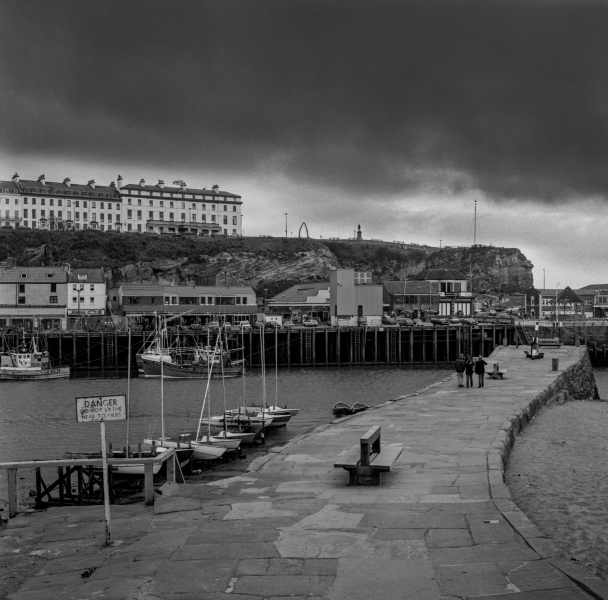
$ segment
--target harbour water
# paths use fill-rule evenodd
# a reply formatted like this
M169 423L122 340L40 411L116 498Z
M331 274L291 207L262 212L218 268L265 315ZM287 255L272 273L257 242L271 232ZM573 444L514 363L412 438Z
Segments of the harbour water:
M100 433L98 424L76 424L75 397L127 393L127 378L95 378L22 382L2 382L0 386L0 462L40 459L62 458L66 452L97 452L100 448ZM372 405L415 391L447 375L445 370L410 370L365 368L343 369L308 369L278 370L278 384L273 371L267 371L266 384L268 402L302 409L299 415L290 422L286 431L281 433L281 439L293 437L333 419L332 405L339 401L350 403L360 402ZM164 402L165 430L167 435L195 430L200 414L206 380L164 379ZM160 379L133 377L130 386L130 443L136 444L151 435L161 437ZM260 404L262 396L262 381L260 371L247 372L247 377L225 380L226 407L233 408L243 403L243 383L246 404ZM118 449L126 443L126 424L122 422L107 423L107 438ZM212 413L222 413L224 406L224 392L221 380L212 380L210 390ZM6 498L6 472L0 472L0 508Z
M608 402L575 402L543 408L531 424L517 439L507 470L507 483L517 505L543 532L552 537L563 555L586 566L597 575L608 579L608 473ZM608 399L608 368L595 368L595 376L601 398Z

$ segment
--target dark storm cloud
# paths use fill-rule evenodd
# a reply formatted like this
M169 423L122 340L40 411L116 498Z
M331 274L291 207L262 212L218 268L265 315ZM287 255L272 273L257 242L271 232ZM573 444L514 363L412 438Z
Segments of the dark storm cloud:
M293 179L350 190L356 195L394 193L432 187L445 192L477 188L496 198L562 199L578 195L608 196L608 45L606 33L608 6L605 2L463 1L245 1L39 1L4 0L1 9L0 41L3 87L0 103L5 119L2 143L11 153L49 153L93 159L230 170L248 174L281 172Z

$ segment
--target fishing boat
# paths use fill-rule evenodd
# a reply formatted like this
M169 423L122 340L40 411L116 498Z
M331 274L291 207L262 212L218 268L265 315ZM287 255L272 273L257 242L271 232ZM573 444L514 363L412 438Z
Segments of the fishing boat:
M210 375L214 378L220 378L222 375L216 367L221 362L224 371L223 377L232 378L242 376L244 369L244 360L232 360L228 351L224 350L219 353L215 353L208 347L197 348L177 349L164 354L154 352L144 353L140 356L144 377L161 377L161 356L162 358L162 369L165 378L206 378Z
M137 463L137 458L154 458L168 449L158 447L152 450L137 453L137 457L132 454L128 457L124 451L113 451L107 456L110 458L132 458L134 460L133 464L110 465L109 468L114 476L138 476L143 477L145 472L145 467L143 463ZM64 455L66 459L102 459L101 453L72 453L68 452ZM186 464L193 450L183 449L189 453L187 457L177 455L181 465ZM157 475L161 469L162 463L152 465L153 474ZM101 467L94 467L93 471L101 471Z
M53 367L48 352L38 351L35 340L32 338L31 344L28 348L24 340L20 347L15 350L0 353L0 380L35 380L48 379L69 378L70 374L70 366L64 366Z
M165 448L172 448L178 451L186 446L192 450L192 458L196 460L213 460L223 456L227 449L226 447L218 444L206 443L201 443L193 441L184 441L180 436L177 438L166 438L163 440L149 438L144 440L144 444Z

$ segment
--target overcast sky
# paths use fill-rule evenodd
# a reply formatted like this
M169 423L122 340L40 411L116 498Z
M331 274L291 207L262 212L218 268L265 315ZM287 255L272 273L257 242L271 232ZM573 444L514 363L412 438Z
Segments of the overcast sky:
M440 245L472 245L474 200L478 199L477 243L520 248L535 265L535 285L551 287L608 282L606 242L608 186L608 7L607 1L463 0L304 0L170 0L0 0L0 179L9 179L16 170L24 180L44 173L48 180L108 183L121 174L127 182L184 179L190 187L213 186L242 195L245 235L284 235L286 212L290 236L306 221L312 237L349 237L360 223L365 237Z

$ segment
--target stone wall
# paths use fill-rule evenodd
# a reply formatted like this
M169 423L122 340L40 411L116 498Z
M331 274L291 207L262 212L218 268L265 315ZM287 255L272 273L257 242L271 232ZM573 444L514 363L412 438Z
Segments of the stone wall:
M510 499L510 494L504 482L504 474L511 451L515 443L516 436L530 423L534 416L544 405L561 404L571 400L590 400L599 399L594 373L588 354L585 349L581 348L581 359L564 371L550 384L545 388L524 408L517 414L512 415L503 425L493 444L488 456L489 476L492 497L496 499L502 498Z

